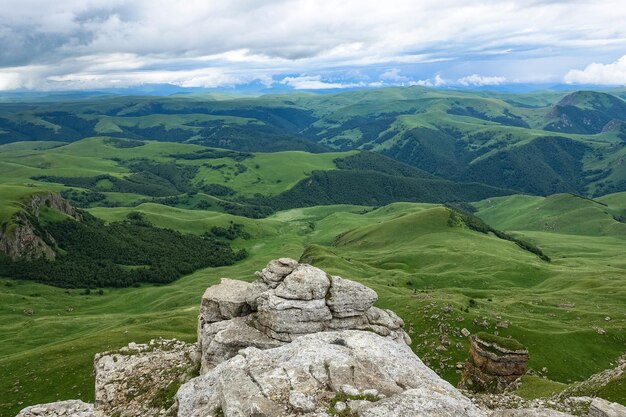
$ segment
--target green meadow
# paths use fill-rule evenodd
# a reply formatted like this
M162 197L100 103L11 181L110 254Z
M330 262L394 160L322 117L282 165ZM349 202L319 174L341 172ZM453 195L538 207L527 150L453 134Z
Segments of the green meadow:
M442 355L436 351L439 325L482 331L473 319L488 320L492 332L497 321L510 321L509 328L498 328L500 335L510 335L530 348L532 369L548 368L548 379L556 384L569 384L611 366L613 360L623 352L626 342L626 290L623 284L626 262L622 258L623 236L566 235L531 230L514 232L540 246L553 260L550 264L510 242L449 223L450 210L438 205L398 203L376 209L357 206L324 206L280 212L265 219L255 220L220 213L167 207L156 204L145 204L132 208L93 208L91 213L110 222L123 218L129 211L141 211L152 224L199 235L215 225L225 226L231 221L242 224L252 237L248 240L237 239L234 246L248 249L250 257L230 267L200 270L169 285L122 289L103 289L103 295L78 289L67 290L23 281L1 280L2 345L0 391L11 393L1 405L3 415L10 415L26 404L65 398L93 399L92 357L96 352L117 348L131 341L141 342L160 336L193 341L200 296L205 288L225 277L249 280L268 260L281 256L301 257L332 273L362 282L379 292L378 306L394 309L405 320L416 353L453 383L459 374L439 364L463 361L468 353L465 338L452 336L452 347ZM530 379L523 389L543 396L554 387L543 382ZM607 333L599 336L596 327L602 327ZM572 308L561 308L558 304L574 304ZM28 309L35 311L31 317L23 313Z

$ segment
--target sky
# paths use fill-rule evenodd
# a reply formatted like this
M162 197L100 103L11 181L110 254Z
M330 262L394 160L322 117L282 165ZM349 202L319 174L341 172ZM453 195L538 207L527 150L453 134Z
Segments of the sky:
M435 87L474 87L516 84L567 84L626 85L626 0L567 1L551 0L505 1L439 0L187 0L183 1L143 0L2 0L0 15L0 90L71 90L132 87L150 84L172 84L177 86L216 89L235 89L255 85L270 89L318 90L401 85L419 85Z

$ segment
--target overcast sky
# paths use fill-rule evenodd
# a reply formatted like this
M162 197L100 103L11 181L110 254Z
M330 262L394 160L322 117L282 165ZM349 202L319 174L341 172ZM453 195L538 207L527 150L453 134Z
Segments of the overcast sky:
M471 86L517 83L573 83L626 85L626 0L586 1L533 0L521 1L421 0L197 0L176 1L146 0L2 0L0 15L0 90L23 89L47 90L137 86L142 84L169 83L186 87L234 87L251 84L309 89L394 85Z

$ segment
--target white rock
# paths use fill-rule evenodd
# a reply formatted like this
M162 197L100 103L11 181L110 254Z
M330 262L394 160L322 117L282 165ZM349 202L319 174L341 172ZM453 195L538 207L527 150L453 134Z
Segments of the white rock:
M359 283L344 279L338 276L333 276L328 298L327 303L331 310L334 317L347 317L361 315L371 307L377 301L378 297L375 291Z
M274 295L282 298L296 300L305 300L324 299L331 284L325 272L310 265L302 264L296 267L274 290Z

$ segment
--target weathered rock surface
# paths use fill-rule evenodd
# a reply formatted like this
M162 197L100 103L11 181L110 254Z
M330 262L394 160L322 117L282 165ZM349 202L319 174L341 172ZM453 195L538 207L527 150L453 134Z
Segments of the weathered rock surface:
M364 314L367 310L371 308L378 298L376 292L369 288L359 283L344 279L338 276L332 276L332 285L327 303L332 312L334 317L345 317L358 316Z
M626 407L620 404L615 403L599 398L594 398L590 406L589 413L589 417L626 417Z
M407 346L371 332L346 330L337 332L323 332L299 337L289 344L274 349L262 350L255 348L244 349L236 356L220 364L207 373L184 384L177 394L179 417L213 416L222 413L226 416L256 416L329 415L332 400L340 393L350 399L345 405L360 416L461 416L474 417L485 416L466 397L422 363Z
M173 405L172 395L181 384L197 374L197 348L195 344L188 344L180 341L158 339L146 344L138 344L132 343L116 352L108 352L97 354L94 361L96 377L95 408L104 414L124 417L165 416Z
M464 367L464 372L458 387L474 391L501 392L526 373L528 361L528 351L524 349L513 349L507 348L496 342L484 340L478 335L471 335L470 340L470 350L469 357Z
M102 414L95 411L93 404L85 403L79 400L68 400L38 405L28 407L19 412L16 417L99 417L106 417Z
M269 262L263 270L257 273L258 280L252 283L223 279L220 284L208 288L203 296L198 323L198 337L202 360L201 372L206 372L221 362L236 355L239 350L249 346L261 349L273 348L292 341L299 336L318 332L351 329L369 330L404 344L410 344L410 339L403 329L403 322L394 312L373 307L378 295L366 286L337 276L331 277L318 268L287 258L281 258Z
M524 409L509 409L497 410L491 413L489 417L574 417L573 415L546 408L528 408Z

